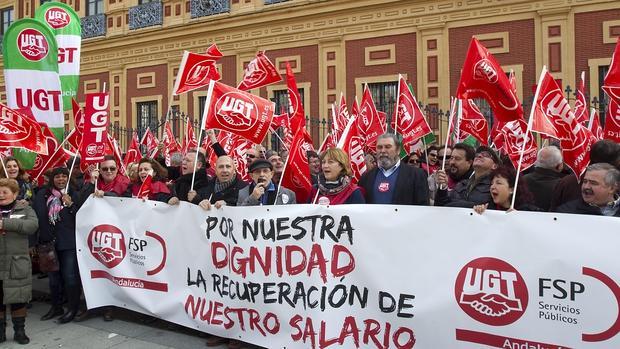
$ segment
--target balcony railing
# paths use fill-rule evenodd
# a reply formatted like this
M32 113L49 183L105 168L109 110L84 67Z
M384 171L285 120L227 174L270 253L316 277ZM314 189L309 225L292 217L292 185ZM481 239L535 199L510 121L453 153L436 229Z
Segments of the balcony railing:
M106 18L105 14L97 14L95 15L86 16L81 18L81 30L82 38L84 39L106 35Z
M133 30L152 26L163 25L163 6L161 1L155 1L132 7L129 10L129 29Z
M267 5L279 3L286 2L290 0L264 0L265 5Z
M230 0L190 0L190 6L191 18L196 18L208 16L223 13L230 12Z

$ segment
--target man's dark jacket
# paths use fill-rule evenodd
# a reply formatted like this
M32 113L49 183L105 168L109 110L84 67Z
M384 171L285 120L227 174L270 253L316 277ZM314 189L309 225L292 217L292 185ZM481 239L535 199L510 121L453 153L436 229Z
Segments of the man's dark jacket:
M429 205L429 190L427 176L426 172L422 169L409 166L401 162L397 176L394 192L391 203L397 205ZM380 168L376 168L362 175L358 184L364 190L367 203L374 203L374 186L376 175Z

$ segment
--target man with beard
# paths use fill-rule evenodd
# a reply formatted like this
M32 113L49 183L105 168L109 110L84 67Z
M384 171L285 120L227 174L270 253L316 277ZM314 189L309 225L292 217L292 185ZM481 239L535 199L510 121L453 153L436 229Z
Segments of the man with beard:
M206 158L203 154L194 150L189 150L183 159L181 165L181 176L176 179L173 189L174 196L167 202L171 205L175 205L182 201L191 202L195 204L199 203L197 195L197 191L208 185L209 179L205 170L206 164ZM194 163L197 158L196 165L195 178L193 173L194 167ZM194 186L192 191L191 186L192 177L194 177Z
M436 174L438 185L444 185L439 189L445 189L446 184L448 190L453 190L459 181L468 180L474 171L472 166L476 152L472 146L464 143L458 143L453 146L453 150L450 154L450 159L446 158L446 167L447 173L443 170L438 170Z
M491 172L501 165L501 161L498 155L490 148L486 146L480 146L476 151L473 161L473 165L474 173L466 180L462 180L456 184L454 190L447 191L447 180L446 176L438 176L439 189L437 191L435 198L435 205L440 206L463 207L472 208L476 205L492 203L492 198L490 192L491 178L490 176ZM455 157L455 152L453 151L451 160Z
M288 189L283 187L278 188L272 180L274 172L272 163L266 160L260 159L253 162L249 168L249 172L253 181L250 185L240 190L239 193L237 205L242 206L274 205L291 204L295 204L296 200L295 193Z
M247 183L242 180L237 174L233 159L228 156L220 156L216 162L215 172L216 176L214 180L209 181L207 185L197 191L197 197L193 199L199 202L199 204L204 210L209 210L213 204L218 209L224 206L236 206L239 190L247 186Z
M582 180L581 189L581 198L569 202L559 207L556 212L595 215L611 216L620 217L620 198L618 194L620 186L620 171L613 166L607 163L598 163L589 165Z
M367 203L380 204L423 205L429 205L429 192L426 172L419 168L415 168L411 166L401 166L400 157L400 153L402 145L398 135L386 133L378 137L376 146L377 168L366 172L361 178L358 185L364 189Z

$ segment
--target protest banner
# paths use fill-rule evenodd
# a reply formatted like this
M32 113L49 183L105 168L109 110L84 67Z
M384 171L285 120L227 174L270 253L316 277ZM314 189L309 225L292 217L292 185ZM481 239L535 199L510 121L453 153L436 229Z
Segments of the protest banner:
M208 212L183 202L178 206L125 198L90 198L77 215L77 254L88 308L112 305L152 315L187 327L272 348L586 348L620 348L620 295L617 246L620 221L615 218L545 213L488 211L480 216L467 209L376 205L226 207Z

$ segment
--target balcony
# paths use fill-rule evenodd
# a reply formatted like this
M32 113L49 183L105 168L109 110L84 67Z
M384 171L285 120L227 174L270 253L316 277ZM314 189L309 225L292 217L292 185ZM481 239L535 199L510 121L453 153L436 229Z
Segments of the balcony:
M290 0L264 0L265 5L269 5L279 3L286 2Z
M163 6L161 1L155 1L132 7L129 10L129 29L134 30L147 27L155 26L163 24Z
M83 39L85 39L102 36L106 36L106 18L105 14L98 14L94 15L86 16L81 18L81 35Z
M230 0L190 0L190 6L191 18L196 18L209 16L217 14L230 12Z

